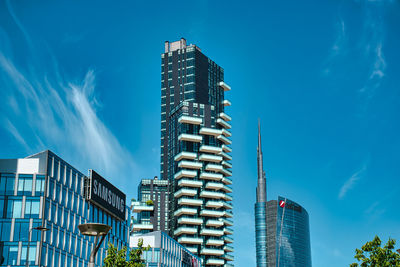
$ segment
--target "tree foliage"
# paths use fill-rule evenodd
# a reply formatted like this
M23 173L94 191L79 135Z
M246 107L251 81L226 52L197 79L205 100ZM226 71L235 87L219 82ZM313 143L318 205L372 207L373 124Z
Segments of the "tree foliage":
M138 246L136 249L131 249L129 253L129 261L127 258L127 248L123 247L120 251L114 245L110 243L108 244L107 255L104 261L103 267L145 267L145 261L141 257L144 251L150 250L150 246L143 247L143 239L139 239Z
M351 264L350 267L355 267L359 266L364 267L400 267L400 255L394 249L396 241L393 239L389 238L389 240L385 246L381 248L381 241L379 237L375 236L374 240L368 242L364 245L363 245L361 249L356 249L356 253L355 258L362 263L359 265L356 263Z

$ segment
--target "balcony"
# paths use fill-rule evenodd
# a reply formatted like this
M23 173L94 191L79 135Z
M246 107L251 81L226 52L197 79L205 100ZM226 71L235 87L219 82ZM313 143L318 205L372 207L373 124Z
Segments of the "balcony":
M206 202L206 207L217 208L222 208L224 205L224 201L214 201L210 200Z
M221 222L222 220L226 226L233 226L233 221L228 219L220 218Z
M224 216L224 211L219 211L203 209L200 211L200 215L204 217L220 217Z
M218 163L222 161L222 156L219 156L207 154L202 154L199 156L199 160L202 161L214 162Z
M186 170L182 170L180 171L174 175L174 179L179 179L183 177L193 178L196 177L197 173L197 171Z
M191 247L185 246L185 248L191 252L191 253L196 254L197 254L197 247Z
M174 212L174 216L179 216L183 214L192 215L196 215L197 213L197 209L191 208L181 208L179 209Z
M193 196L197 195L197 190L193 189L189 189L183 188L174 193L174 197L177 198L181 197L182 196Z
M222 180L223 183L229 185L233 184L232 183L232 180L226 177L225 176Z
M201 151L199 152L204 152L218 154L222 152L222 148L220 147L205 145L201 145L199 150Z
M225 245L224 247L224 251L231 252L235 251L234 250L234 248L233 247L229 245Z
M209 180L219 181L223 179L223 175L218 173L202 172L200 174L200 179L204 179Z
M196 234L197 232L197 227L180 227L178 228L174 231L174 235L175 235L179 236L177 235L188 234Z
M222 129L222 134L227 137L231 137L232 134L230 134L232 133L227 130L226 129Z
M225 145L222 145L222 149L223 151L228 153L232 152L232 150L229 146Z
M220 114L219 112L219 117L225 120L226 121L231 121L232 118L228 115L225 113L221 112Z
M223 246L224 244L224 240L220 239L209 239L206 241L206 245L213 246Z
M143 203L139 204L134 204L132 208L132 211L135 212L149 211L153 211L154 210L154 206L152 205L141 204Z
M226 194L218 192L205 190L202 190L200 193L200 197L207 198L222 199L226 199Z
M199 132L199 134L203 135L207 135L216 136L220 135L223 132L219 129L211 128L202 127Z
M197 225L201 225L203 223L203 219L201 218L184 217L182 217L178 219L178 224L186 224Z
M203 182L201 181L193 180L183 179L178 181L178 186L183 187L193 187L198 188L202 186L203 184Z
M224 233L227 235L233 235L233 229L229 228L230 227L225 227L224 229Z
M227 202L226 203L225 201L223 206L227 209L233 209L233 206Z
M207 220L206 225L206 226L219 227L223 226L224 224L223 222L218 220L214 220L210 219L211 220Z
M228 100L223 100L222 102L225 107L227 106L231 106L231 102Z
M223 169L219 172L222 172L224 175L230 177L228 176L232 176L232 172L231 172L226 169Z
M222 190L226 192L227 193L232 193L232 188L228 186L224 185L222 188Z
M208 265L222 266L223 265L225 261L223 259L215 258L211 258L207 259L207 260L205 264Z
M233 243L233 239L231 237L225 236L223 238L226 244L227 243Z
M203 204L203 200L199 199L184 198L180 198L178 201L178 205L182 205L195 206L201 206Z
M202 123L202 119L200 118L188 116L182 115L184 116L182 116L178 119L178 123L183 123L199 125Z
M216 138L219 140L225 143L225 145L230 145L232 143L231 140L230 140L223 135L220 135Z
M222 163L221 163L224 167L228 168L232 168L232 164L230 164L230 163L226 161L222 161Z
M232 196L228 195L229 194L224 194L224 199L227 201L232 201Z
M178 140L181 141L197 142L201 142L202 140L202 136L191 134L181 134L178 136Z
M207 182L205 186L205 188L210 189L218 190L223 188L225 186L221 183L209 182Z
M234 257L232 255L228 254L224 254L223 258L228 261L233 261L234 259Z
M225 90L223 91L230 91L231 89L231 87L224 82L223 83L222 81L218 83L219 86Z
M217 123L221 125L222 126L227 129L231 129L231 125L222 119L220 118L218 118L217 121Z
M213 229L203 228L202 230L201 228L200 235L215 236L220 236L224 235L224 234L223 230L217 230Z
M178 167L182 168L195 169L201 169L203 164L201 162L197 162L191 161L183 160L178 163Z
M220 256L224 254L224 250L220 249L212 249L208 248L205 248L201 249L201 250L200 254L205 255L209 255Z
M134 231L147 230L153 230L153 225L151 224L133 224L133 229Z
M222 266L224 267L234 267L234 265L232 264L227 263Z
M224 211L224 216L227 218L232 218L233 217L233 213L228 211Z
M178 239L178 243L183 244L201 244L203 243L203 239L201 238L195 237L197 238L191 237L181 237L179 238Z
M217 172L222 170L223 169L222 165L212 164L207 164L205 169L208 171L213 171Z
M196 159L197 155L197 154L192 152L188 152L182 151L184 152L181 152L177 155L174 157L175 162L176 161L180 161L182 159L188 159L192 160Z
M224 152L222 152L218 155L221 155L224 159L228 160L232 160L232 157Z

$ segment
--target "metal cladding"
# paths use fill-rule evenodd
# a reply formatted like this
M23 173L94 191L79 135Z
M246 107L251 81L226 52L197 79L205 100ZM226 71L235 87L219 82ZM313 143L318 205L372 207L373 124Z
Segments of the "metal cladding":
M256 242L256 259L258 267L267 267L267 225L266 214L267 210L266 195L266 182L265 173L263 169L263 163L261 143L260 122L258 124L258 137L257 160L258 173L257 194L257 201L255 205L255 220Z

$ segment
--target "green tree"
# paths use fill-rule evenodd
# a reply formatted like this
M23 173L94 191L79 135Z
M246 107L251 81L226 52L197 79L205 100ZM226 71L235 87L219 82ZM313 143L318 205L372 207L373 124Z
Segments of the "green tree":
M146 205L151 206L155 205L154 204L152 200L147 200L146 203Z
M123 247L120 251L114 245L110 243L108 244L107 255L103 262L103 267L145 267L145 260L141 259L141 255L144 253L142 252L150 249L150 246L146 247L143 247L143 240L141 237L138 242L138 248L130 250L129 255L129 260L127 260L127 247Z
M363 245L361 249L356 249L356 253L355 257L358 261L362 261L360 265L356 263L351 264L350 267L355 267L359 266L364 267L400 267L400 254L393 250L396 242L395 240L390 238L386 245L382 249L381 244L382 242L377 235L373 240L368 242L364 245Z

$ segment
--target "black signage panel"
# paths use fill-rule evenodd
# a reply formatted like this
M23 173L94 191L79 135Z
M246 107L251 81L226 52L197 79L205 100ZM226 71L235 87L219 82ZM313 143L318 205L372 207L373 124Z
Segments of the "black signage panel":
M126 195L98 174L93 170L89 170L89 180L90 178L89 189L88 200L106 210L121 220L125 220L125 211Z

